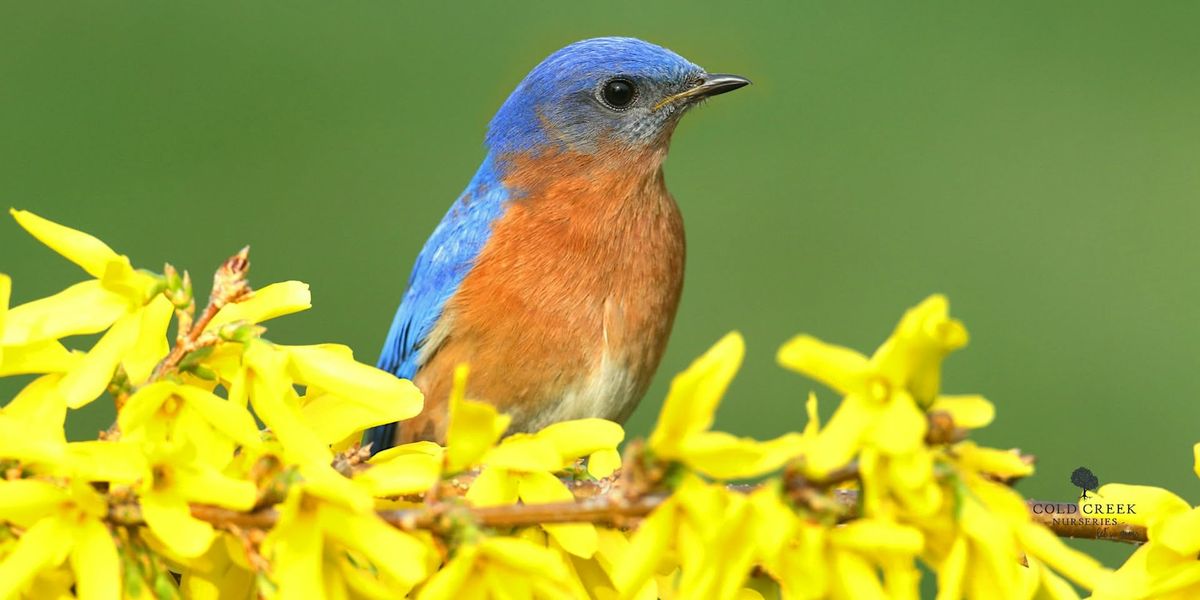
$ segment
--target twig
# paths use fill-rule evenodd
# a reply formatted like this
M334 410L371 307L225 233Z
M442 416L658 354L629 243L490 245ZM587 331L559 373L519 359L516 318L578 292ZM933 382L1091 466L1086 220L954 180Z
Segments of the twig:
M390 524L405 531L440 530L446 526L444 520L457 514L468 517L479 526L494 528L511 528L541 524L588 523L623 526L631 520L645 517L670 497L666 493L657 492L629 500L616 493L586 497L570 502L483 507L443 504L424 506L418 508L380 511L379 516ZM1128 524L1102 524L1105 520L1080 517L1074 504L1027 500L1033 521L1045 526L1059 537L1141 543L1148 541L1146 528ZM279 515L272 507L246 513L208 505L192 505L192 516L221 528L248 530L270 530L276 523ZM140 508L135 504L114 505L110 510L109 522L121 526L140 526L145 524ZM847 510L841 521L853 520L858 502L858 492L854 490L835 490L832 500Z
M225 305L237 302L248 297L252 291L246 279L250 264L248 258L249 247L247 246L223 262L214 275L214 280L208 303L201 315L190 324L190 328L183 327L188 319L180 319L181 331L170 353L156 367L148 381L156 381L162 378L165 374L178 367L187 354L205 346L216 342L218 338L214 335L210 337L204 335L208 325Z
M1109 517L1095 517L1082 514L1078 505L1070 503L1046 502L1028 499L1027 503L1034 521L1046 526L1061 538L1105 540L1133 543L1143 543L1148 541L1147 529L1143 526L1129 524L1113 523L1116 519Z

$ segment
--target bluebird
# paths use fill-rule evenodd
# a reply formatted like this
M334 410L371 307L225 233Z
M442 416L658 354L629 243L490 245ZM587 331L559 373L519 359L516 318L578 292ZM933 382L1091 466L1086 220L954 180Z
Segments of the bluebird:
M490 122L485 141L487 153L476 174L431 235L417 258L378 362L380 368L412 381L425 395L425 410L412 420L368 429L364 438L376 452L394 444L422 440L445 441L452 374L459 364L469 364L468 397L491 403L512 417L509 433L535 431L554 422L591 416L624 422L645 393L665 349L682 290L685 256L684 228L679 209L666 187L662 168L673 132L683 114L706 98L741 88L751 82L736 75L710 73L663 47L633 38L607 37L580 41L556 51L534 68L514 90Z

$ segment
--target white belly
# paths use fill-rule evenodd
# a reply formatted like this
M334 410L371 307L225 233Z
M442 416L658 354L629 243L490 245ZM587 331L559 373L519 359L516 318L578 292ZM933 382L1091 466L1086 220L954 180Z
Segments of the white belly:
M528 429L534 431L555 422L586 418L602 418L619 422L624 421L636 406L639 392L637 379L622 362L614 360L606 351L597 366L587 378L568 389L558 402L548 403L549 408L530 416Z

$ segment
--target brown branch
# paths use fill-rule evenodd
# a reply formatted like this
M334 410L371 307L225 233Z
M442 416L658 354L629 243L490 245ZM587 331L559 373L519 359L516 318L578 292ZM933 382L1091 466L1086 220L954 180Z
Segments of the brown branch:
M557 503L472 507L460 500L478 472L468 472L442 482L431 493L408 498L425 504L414 508L379 511L380 518L404 531L428 530L445 532L462 519L481 527L505 529L543 524L592 523L627 528L655 510L670 497L660 486L667 474L663 464L646 463L641 441L635 440L627 446L621 472L602 480L563 480L576 500ZM799 468L787 468L782 475L785 496L796 506L846 522L859 516L859 491L838 487L859 479L858 463L852 462L818 480L803 475ZM1116 519L1082 516L1076 504L1026 500L1032 520L1047 527L1059 537L1141 543L1148 541L1145 527L1115 523ZM265 495L263 505L254 511L243 512L207 505L192 505L191 510L194 517L233 532L271 530L278 520L278 513L270 504L283 498L281 489ZM964 431L941 413L930 414L929 444L950 444L962 439ZM118 526L140 526L145 524L139 505L123 501L110 506L109 521ZM366 468L366 449L353 448L335 457L333 466L345 476ZM758 487L753 485L732 485L730 489L748 494ZM280 468L274 463L262 467L264 473Z
M416 508L379 511L379 516L391 525L406 531L426 530L443 531L457 517L468 519L480 527L511 528L544 524L591 523L625 527L648 515L670 497L664 492L655 492L627 499L612 480L575 482L572 490L578 499L573 502L474 507L459 503L441 502ZM1081 516L1076 504L1026 500L1033 521L1045 526L1059 537L1141 543L1148 540L1146 529L1137 525L1109 523L1106 519ZM269 530L277 523L278 513L272 508L243 512L207 505L192 505L192 515L225 530ZM825 499L841 507L840 521L852 520L857 515L859 496L857 490L835 489ZM121 526L140 526L145 523L139 506L131 503L111 506L108 521ZM739 491L750 491L754 486L738 486Z
M1147 530L1144 526L1118 523L1113 517L1083 515L1078 504L1028 500L1027 503L1034 521L1048 527L1057 535L1064 538L1118 541L1132 543L1143 543L1148 541Z

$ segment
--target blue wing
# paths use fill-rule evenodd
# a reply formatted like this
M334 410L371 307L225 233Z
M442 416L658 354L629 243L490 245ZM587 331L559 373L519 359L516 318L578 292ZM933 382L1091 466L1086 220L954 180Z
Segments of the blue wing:
M492 224L503 212L508 193L500 182L489 154L464 192L451 207L425 244L415 263L401 304L394 318L379 359L377 366L402 378L412 379L421 367L421 358L429 354L423 351L447 301L452 297L470 270L490 235ZM393 444L397 423L373 427L365 432L363 442L372 444L372 453L388 448Z

